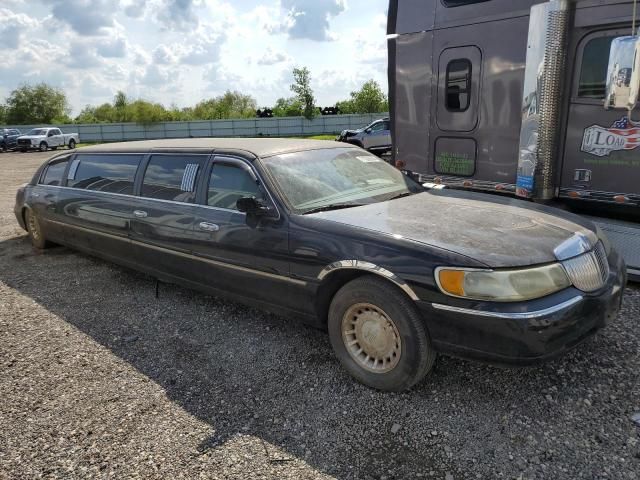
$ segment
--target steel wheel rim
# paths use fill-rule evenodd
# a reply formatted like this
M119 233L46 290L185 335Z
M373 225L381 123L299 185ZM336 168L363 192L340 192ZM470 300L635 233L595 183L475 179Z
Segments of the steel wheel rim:
M399 363L402 352L402 341L398 330L392 319L381 309L374 305L366 303L359 303L351 306L344 314L341 325L342 337L346 350L354 361L365 370L375 373L386 373L394 369Z
M35 217L32 213L28 213L28 228L34 240L39 240L40 236L38 223Z

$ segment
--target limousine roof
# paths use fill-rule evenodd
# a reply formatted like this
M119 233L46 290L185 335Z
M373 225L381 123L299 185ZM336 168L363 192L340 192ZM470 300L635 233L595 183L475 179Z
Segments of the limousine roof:
M267 157L275 155L300 151L339 148L357 148L349 144L320 140L269 138L187 138L183 139L168 139L110 143L81 148L78 153L114 153L137 152L144 153L168 151L178 152L195 151L214 153L215 152L232 152L243 153L247 156L256 157Z

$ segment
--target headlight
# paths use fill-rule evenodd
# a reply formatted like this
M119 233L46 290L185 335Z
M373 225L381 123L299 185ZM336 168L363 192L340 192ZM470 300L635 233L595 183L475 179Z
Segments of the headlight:
M441 291L448 295L461 298L501 302L512 302L529 300L542 297L569 287L571 283L562 265L557 263L543 266L523 269L505 270L460 269L441 267L436 270L436 281Z

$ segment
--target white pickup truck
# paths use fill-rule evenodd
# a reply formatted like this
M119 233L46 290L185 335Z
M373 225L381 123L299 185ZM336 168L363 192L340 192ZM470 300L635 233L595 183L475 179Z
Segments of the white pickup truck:
M36 128L17 138L16 149L25 152L32 149L37 149L44 152L50 148L55 151L58 147L68 146L69 149L74 149L79 142L79 133L63 134L59 128Z

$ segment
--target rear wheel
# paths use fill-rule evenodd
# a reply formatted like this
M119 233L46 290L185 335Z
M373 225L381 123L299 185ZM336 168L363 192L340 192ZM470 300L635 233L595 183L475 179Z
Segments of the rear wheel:
M329 311L329 333L332 345L337 357L346 370L361 383L376 389L388 391L401 391L409 389L421 380L433 367L436 356L423 320L412 301L402 292L386 280L372 276L365 276L350 282L337 292L332 301Z
M71 139L68 144L68 148L71 149L75 149L76 147L76 143L74 139Z
M48 146L46 142L41 142L39 146L39 150L42 152L46 152L48 148Z
M51 245L46 239L44 235L39 221L36 215L31 210L27 209L25 213L25 223L27 227L29 237L31 242L34 247L40 249L44 249Z

